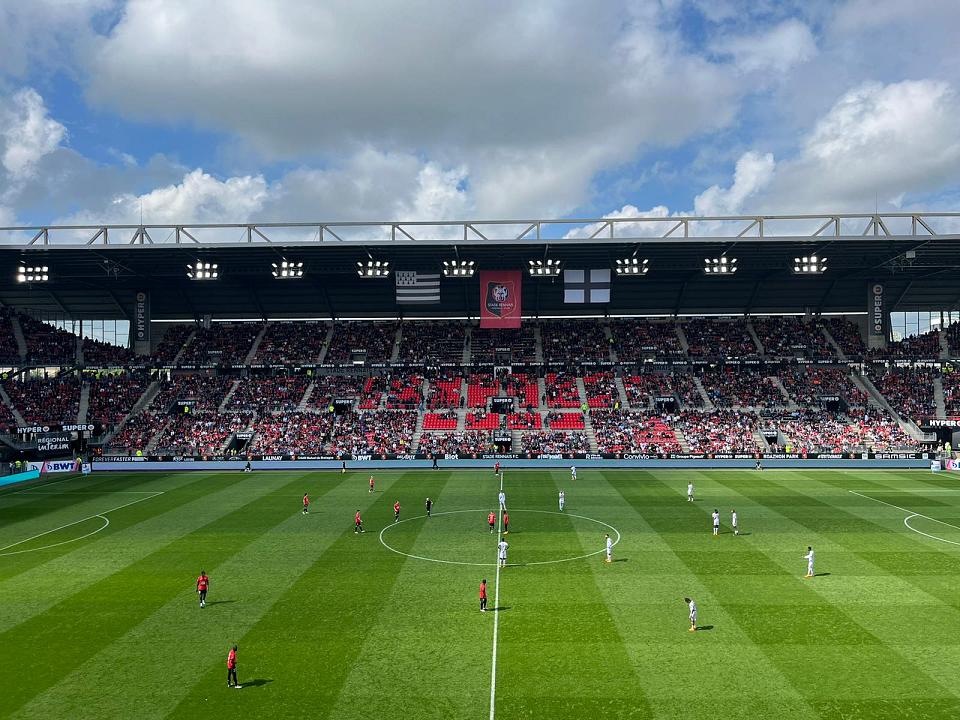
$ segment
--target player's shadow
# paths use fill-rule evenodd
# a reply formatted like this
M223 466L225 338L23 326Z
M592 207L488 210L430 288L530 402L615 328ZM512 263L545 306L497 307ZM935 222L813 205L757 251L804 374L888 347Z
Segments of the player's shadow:
M511 606L499 606L501 607L488 608L488 611L495 612L500 612L509 611L511 608Z
M242 684L244 688L253 687L261 687L274 681L271 679L259 678L243 682Z
M816 573L815 572L814 577L822 577L829 576L832 574L828 572L819 572L821 573Z
M738 534L741 537L749 536L753 533L747 532L742 532Z
M703 631L710 631L714 629L713 625L700 626L698 625L696 629L698 632Z
M229 604L234 603L237 601L232 599L225 600L219 600L206 602L206 606L212 606L222 604Z
M612 560L612 563L617 563L628 562L629 558L619 558Z

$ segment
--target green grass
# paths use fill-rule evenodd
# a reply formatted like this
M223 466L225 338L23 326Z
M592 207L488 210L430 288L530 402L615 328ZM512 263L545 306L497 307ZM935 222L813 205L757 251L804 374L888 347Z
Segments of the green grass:
M27 718L488 718L495 619L499 617L495 709L497 718L871 718L960 718L960 477L917 471L582 471L574 484L565 471L506 471L505 485L511 517L509 566L499 575L499 612L478 613L477 584L486 576L494 607L495 547L484 517L495 505L497 486L492 472L377 472L377 493L367 493L366 473L253 473L101 474L0 496L0 717ZM238 642L241 691L226 689L225 657L230 644ZM202 567L213 579L206 609L199 610L192 583ZM604 522L621 533L612 564L602 563ZM701 632L688 633L684 594L699 602ZM804 580L806 545L816 547L818 578ZM714 539L708 521L714 506L722 512L723 533ZM729 533L730 508L739 510L743 535ZM362 510L367 533L354 535L352 516ZM560 487L568 494L566 514L554 513ZM425 496L435 499L435 518L422 519ZM684 500L688 477L697 485L697 503ZM403 503L402 523L393 526L393 500ZM312 514L301 516L300 497L309 491Z

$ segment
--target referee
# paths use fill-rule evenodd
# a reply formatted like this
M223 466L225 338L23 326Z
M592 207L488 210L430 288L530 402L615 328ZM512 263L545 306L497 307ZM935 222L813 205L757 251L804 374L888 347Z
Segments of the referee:
M431 517L431 513L433 502L429 497L427 497L425 503L425 505L427 517Z

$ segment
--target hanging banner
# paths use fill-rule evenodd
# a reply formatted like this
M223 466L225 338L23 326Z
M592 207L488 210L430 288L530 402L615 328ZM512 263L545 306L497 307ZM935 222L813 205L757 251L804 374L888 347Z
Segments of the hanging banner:
M134 342L150 342L150 325L151 319L149 294L145 292L137 292L135 297L134 320Z
M877 282L870 282L868 286L868 322L867 345L868 349L885 348L887 335L886 314L886 304L884 296L884 284Z
M480 328L519 328L521 324L521 289L522 275L521 271L480 271L480 300L481 304L480 321Z

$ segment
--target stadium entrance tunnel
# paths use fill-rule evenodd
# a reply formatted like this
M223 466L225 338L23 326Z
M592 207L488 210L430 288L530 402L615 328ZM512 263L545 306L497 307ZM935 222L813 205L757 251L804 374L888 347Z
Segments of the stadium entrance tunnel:
M380 543L388 550L412 559L435 563L484 567L496 567L497 531L491 533L487 521L488 513L496 507L435 512L430 517L419 515L385 526L379 533ZM616 527L601 520L565 511L525 509L509 510L509 527L504 537L509 545L508 566L532 566L563 563L589 559L600 561L605 551L605 535L609 533L616 546L622 537Z

